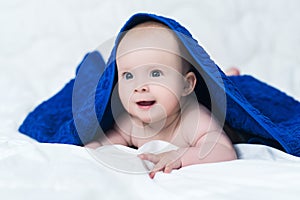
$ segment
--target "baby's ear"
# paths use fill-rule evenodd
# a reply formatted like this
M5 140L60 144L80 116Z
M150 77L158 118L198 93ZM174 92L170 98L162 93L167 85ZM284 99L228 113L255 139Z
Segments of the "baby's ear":
M194 73L195 72L188 72L184 77L184 88L182 96L186 96L193 92L197 81L196 76Z

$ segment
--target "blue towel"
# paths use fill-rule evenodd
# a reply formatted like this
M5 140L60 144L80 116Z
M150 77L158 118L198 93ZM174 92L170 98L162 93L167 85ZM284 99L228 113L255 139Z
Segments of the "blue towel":
M187 30L177 22L171 19L151 14L139 13L131 17L122 28L115 42L115 46L107 63L104 62L100 53L96 51L87 54L77 68L75 78L68 83L55 95L35 108L26 118L20 127L19 131L41 142L52 143L61 143L79 145L85 144L111 127L114 122L112 112L112 100L113 90L116 83L116 46L122 37L121 33L132 28L136 25L148 21L156 21L164 24L174 31L179 39L186 49L193 65L197 72L198 83L195 90L200 102L209 108L220 120L224 119L226 124L240 136L246 138L246 142L263 144L275 147L293 155L300 156L300 103L278 90L250 76L237 76L227 77L214 62Z

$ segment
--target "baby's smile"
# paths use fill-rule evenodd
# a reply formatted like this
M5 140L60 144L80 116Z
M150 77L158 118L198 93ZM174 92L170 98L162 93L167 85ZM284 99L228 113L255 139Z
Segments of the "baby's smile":
M140 101L137 101L136 103L140 109L147 110L151 108L156 102L155 100L144 100Z

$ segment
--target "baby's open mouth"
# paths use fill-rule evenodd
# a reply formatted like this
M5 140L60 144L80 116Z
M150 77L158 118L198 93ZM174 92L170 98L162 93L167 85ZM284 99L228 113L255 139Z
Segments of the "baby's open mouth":
M138 106L145 107L149 107L155 104L155 101L138 101L137 104Z

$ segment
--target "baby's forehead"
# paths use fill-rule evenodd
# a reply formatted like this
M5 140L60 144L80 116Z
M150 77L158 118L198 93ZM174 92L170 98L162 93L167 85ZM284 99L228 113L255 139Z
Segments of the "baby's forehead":
M172 52L180 56L180 45L176 36L174 32L165 25L157 22L152 21L148 21L137 25L128 31L123 33L124 34L118 46L117 50L117 54L120 56L129 52L137 50L146 49L154 49Z

